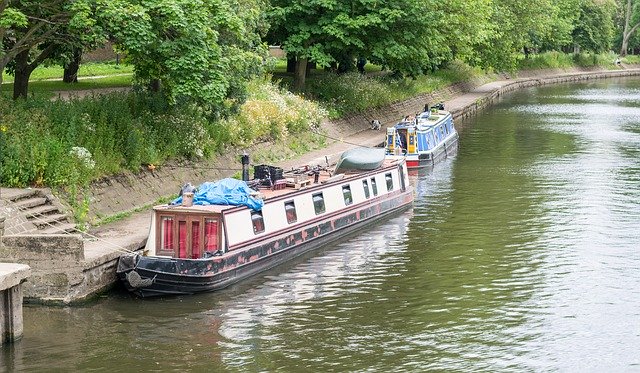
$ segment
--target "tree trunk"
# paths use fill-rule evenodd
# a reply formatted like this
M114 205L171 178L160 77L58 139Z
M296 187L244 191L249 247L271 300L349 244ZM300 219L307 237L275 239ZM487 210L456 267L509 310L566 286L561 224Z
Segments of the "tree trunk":
M307 65L308 59L306 58L298 58L296 63L296 67L294 77L294 91L302 91L305 85Z
M14 91L13 98L15 100L19 98L27 98L29 78L34 69L51 56L57 45L51 42L45 49L40 52L40 54L29 63L30 52L29 48L18 53L14 59L16 67L15 68Z
M15 60L15 73L14 82L13 99L16 100L19 98L27 99L29 78L31 73L33 69L29 64L29 50L26 50L16 55Z
M293 73L295 72L296 64L296 58L294 57L290 57L292 58L287 58L287 68L286 72L289 73Z
M627 0L626 5L624 12L624 24L622 34L623 38L619 55L623 57L627 55L629 42L636 30L640 27L640 23L636 23L635 25L631 26L630 21L631 21L633 9L631 0Z
M149 90L152 92L156 92L154 93L160 92L161 88L161 83L160 79L152 79L150 82L149 86Z
M82 53L82 48L74 48L73 53L73 59L64 67L63 82L68 83L77 83L78 79L77 75L81 61Z
M627 54L629 38L629 35L625 34L623 34L623 38L621 47L620 52L620 56L625 57Z
M310 71L310 70L317 69L317 64L314 62L308 61L307 64L307 77Z

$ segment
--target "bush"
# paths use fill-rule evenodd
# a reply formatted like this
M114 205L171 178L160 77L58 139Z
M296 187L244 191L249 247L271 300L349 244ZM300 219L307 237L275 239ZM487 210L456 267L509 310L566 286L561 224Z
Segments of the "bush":
M332 73L318 74L309 78L305 95L321 102L327 107L331 118L337 118L348 114L360 112L372 108L380 108L399 101L422 94L429 93L457 82L470 79L481 74L480 70L474 69L461 62L455 61L450 63L447 69L438 70L432 73L412 78L397 77L389 73L380 73L369 75L364 75L357 73L336 74Z
M612 66L617 56L612 53L604 53L598 54L586 52L574 54L568 54L555 51L551 51L533 55L531 54L529 58L521 59L519 65L519 69L533 69L556 68L570 68L576 66L586 67L597 66Z
M306 100L302 97L282 89L268 80L254 80L248 87L249 97L245 103L241 106L238 114L227 122L229 134L229 140L232 145L243 146L250 144L256 141L263 141L271 139L285 139L291 134L301 133L317 127L326 115L325 111L316 103Z
M142 165L162 163L170 158L186 158L193 159L209 157L229 145L245 145L257 140L281 139L319 125L325 113L317 104L305 100L301 97L281 90L267 78L249 83L251 94L237 116L227 121L213 119L199 107L189 104L170 106L160 96L118 93L73 99L68 101L31 98L27 101L14 101L0 97L0 168L0 184L11 187L38 186L58 186L66 188L71 199L78 199L81 193L80 189L96 177L117 173L127 169L137 172ZM91 168L83 168L83 162L78 162L78 149L85 149L81 154L90 158Z

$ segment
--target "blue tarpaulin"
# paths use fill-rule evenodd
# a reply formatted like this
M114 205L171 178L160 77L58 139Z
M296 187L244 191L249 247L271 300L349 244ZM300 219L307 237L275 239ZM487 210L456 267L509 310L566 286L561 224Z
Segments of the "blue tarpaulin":
M255 210L261 210L264 203L261 199L253 197L249 194L254 191L249 188L245 181L229 178L225 178L217 182L206 182L200 185L194 194L193 205L231 205L235 206L244 205ZM180 196L170 204L182 204L182 196Z

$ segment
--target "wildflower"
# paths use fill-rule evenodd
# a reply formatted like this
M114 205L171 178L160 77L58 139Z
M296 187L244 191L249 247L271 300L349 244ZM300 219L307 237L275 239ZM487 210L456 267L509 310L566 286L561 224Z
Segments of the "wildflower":
M71 155L76 157L87 169L93 169L95 166L95 162L92 158L92 155L86 148L82 147L72 147L70 151Z

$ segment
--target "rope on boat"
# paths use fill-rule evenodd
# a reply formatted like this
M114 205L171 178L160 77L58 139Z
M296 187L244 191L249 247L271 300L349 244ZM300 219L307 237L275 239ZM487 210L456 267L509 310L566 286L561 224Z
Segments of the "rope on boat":
M316 130L314 133L320 136L333 140L347 144L359 147L366 148L377 148L374 146L364 145L350 142L343 139L334 137L321 133Z
M154 283L157 276L156 274L153 278L148 278L144 279L134 270L133 270L125 275L126 279L131 287L136 288L148 287Z

